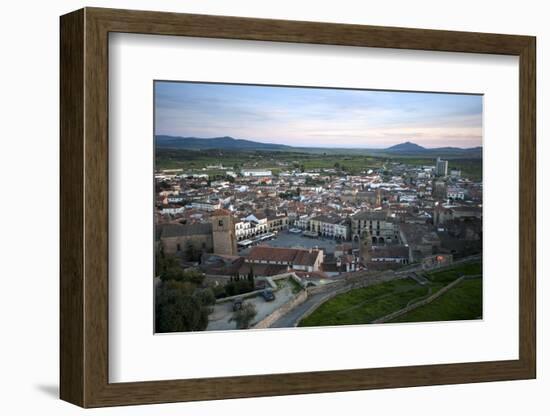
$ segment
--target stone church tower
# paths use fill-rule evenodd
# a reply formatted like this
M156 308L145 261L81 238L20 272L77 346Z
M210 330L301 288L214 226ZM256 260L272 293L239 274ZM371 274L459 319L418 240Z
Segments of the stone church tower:
M378 188L376 192L376 205L377 207L381 207L382 205L382 201L380 188Z
M237 255L237 247L235 233L235 222L230 212L226 210L220 209L215 211L214 211L211 217L212 227L213 250L214 254L227 255Z
M368 263L369 262L371 258L372 244L372 238L371 234L367 228L362 234L360 238L360 256L364 263Z

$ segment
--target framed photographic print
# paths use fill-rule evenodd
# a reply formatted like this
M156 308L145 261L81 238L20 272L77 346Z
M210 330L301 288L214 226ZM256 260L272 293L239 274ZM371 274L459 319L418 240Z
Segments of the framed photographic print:
M536 373L535 294L535 37L90 8L61 16L61 398L84 407L94 407L535 378Z

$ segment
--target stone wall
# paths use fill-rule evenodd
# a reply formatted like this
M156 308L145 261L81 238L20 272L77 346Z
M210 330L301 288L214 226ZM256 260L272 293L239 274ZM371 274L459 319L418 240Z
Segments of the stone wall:
M388 322L413 310L419 307L426 305L430 303L444 294L453 288L466 279L466 276L462 276L460 277L430 296L426 298L412 304L404 308L377 319L371 322L371 323L375 324Z
M196 252L212 252L213 248L213 244L212 235L210 234L200 234L186 235L174 237L163 237L162 240L165 254L175 254L179 251L185 254L191 245Z
M376 284L392 280L407 278L407 275L396 275L393 271L389 271L373 276L368 277L364 276L352 279L352 278L321 286L317 286L312 288L307 288L308 296L318 295L327 292L325 296L323 296L303 314L299 321L295 324L298 325L304 319L310 315L322 305L329 300L341 294L347 293L352 290L367 287Z
M252 329L262 329L269 328L272 324L291 310L302 303L306 300L308 296L307 291L303 290L299 292L300 293L283 305L277 309L269 315L254 325Z

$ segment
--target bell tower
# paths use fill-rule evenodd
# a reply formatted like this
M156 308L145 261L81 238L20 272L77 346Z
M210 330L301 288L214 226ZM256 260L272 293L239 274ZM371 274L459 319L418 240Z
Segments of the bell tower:
M364 263L368 263L369 262L371 258L372 242L372 237L370 232L368 228L364 230L365 231L361 234L360 241L360 256Z
M237 249L235 233L235 225L234 220L230 212L226 210L221 209L214 211L211 217L212 227L213 250L214 254L227 255L237 255Z

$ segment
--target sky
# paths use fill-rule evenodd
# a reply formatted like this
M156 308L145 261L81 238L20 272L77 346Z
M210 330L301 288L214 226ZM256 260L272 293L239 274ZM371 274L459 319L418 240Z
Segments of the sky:
M449 146L466 148L482 145L482 95L384 91L268 86L155 81L155 134L188 137L207 138L227 136L261 142L311 147L384 148L407 141L429 148Z

